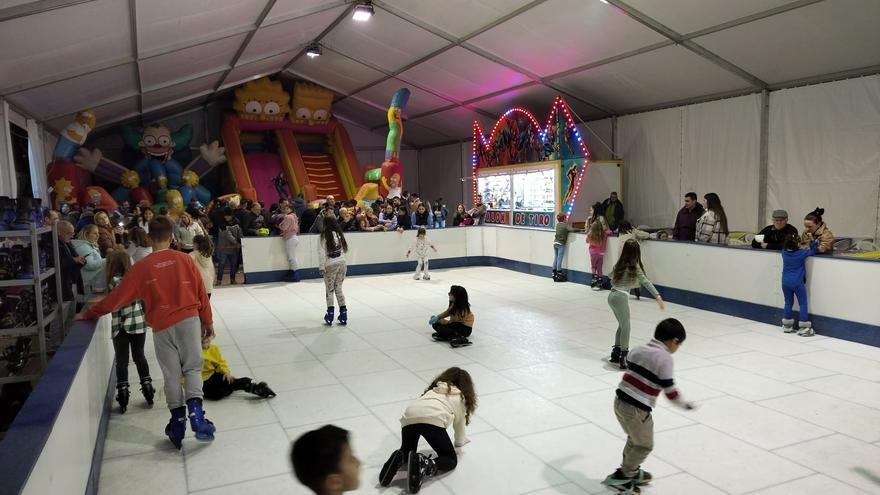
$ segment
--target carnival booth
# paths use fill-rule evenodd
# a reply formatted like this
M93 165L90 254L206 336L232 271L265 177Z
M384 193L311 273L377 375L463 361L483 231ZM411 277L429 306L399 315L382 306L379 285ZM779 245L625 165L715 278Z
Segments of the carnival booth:
M590 154L564 100L558 96L554 102L545 126L541 127L535 117L526 108L512 108L499 117L488 138L477 121L473 126L472 171L474 200L478 194L488 206L485 223L543 228L550 229L555 228L555 214L562 211L567 219L572 215L584 176L590 164Z

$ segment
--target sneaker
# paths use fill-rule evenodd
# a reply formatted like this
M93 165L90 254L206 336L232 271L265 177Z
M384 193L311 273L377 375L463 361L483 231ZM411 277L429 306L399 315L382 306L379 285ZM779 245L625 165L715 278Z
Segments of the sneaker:
M650 472L639 469L638 474L632 478L635 484L639 486L649 484L654 479Z
M783 329L784 333L794 333L798 331L794 326L789 326L783 325Z
M423 280L430 280L430 275L426 274L425 274L423 278Z
M392 482L396 474L404 464L404 452L395 449L380 471L379 480L381 486L386 487Z
M414 280L419 280L420 278L419 274L414 274L413 277Z
M810 337L815 335L815 331L812 327L808 327L806 328L800 329L797 334L800 336L805 337Z
M602 482L602 484L617 491L627 493L641 493L641 492L635 479L624 476L621 470L617 469L615 472L607 476Z
M464 337L458 337L453 339L450 342L451 347L456 348L468 346L472 344L473 343L466 338Z

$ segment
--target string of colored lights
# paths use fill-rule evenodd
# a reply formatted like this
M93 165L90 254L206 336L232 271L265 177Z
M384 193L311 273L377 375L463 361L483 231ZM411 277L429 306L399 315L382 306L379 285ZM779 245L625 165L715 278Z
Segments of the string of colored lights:
M473 128L472 153L472 199L475 203L478 192L477 177L478 154L477 153L478 139L486 151L490 151L490 144L494 139L502 122L512 113L520 113L528 117L534 127L539 133L542 143L549 138L555 140L555 136L549 137L548 135L552 129L552 124L557 115L557 110L562 109L567 121L565 131L573 130L584 157L584 164L578 175L571 199L567 205L563 205L565 220L568 221L579 193L583 178L590 163L591 156L570 113L568 105L562 97L556 96L545 126L542 130L537 120L529 111L519 107L514 107L506 111L496 122L487 140L479 121L474 121Z

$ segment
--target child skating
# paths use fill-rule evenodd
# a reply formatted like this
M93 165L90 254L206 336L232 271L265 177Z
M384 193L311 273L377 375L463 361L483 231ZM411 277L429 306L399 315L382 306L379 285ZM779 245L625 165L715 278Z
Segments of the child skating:
M448 294L449 300L448 308L443 312L430 318L429 323L436 332L431 335L435 341L449 341L453 348L472 345L468 338L471 334L475 319L474 314L471 312L467 290L460 286L452 285Z
M428 251L429 246L436 254L437 249L430 241L426 234L426 227L420 226L416 238L406 253L406 257L409 258L410 254L414 253L417 260L416 270L413 277L416 281L423 275L424 280L430 280L429 268Z
M458 461L455 449L469 442L465 435L465 430L477 405L477 398L473 382L468 372L457 367L452 367L437 376L419 398L408 406L401 417L401 447L393 452L380 471L379 481L381 486L389 486L401 468L406 469L408 489L410 493L418 493L424 480L440 472L446 472L455 469ZM423 437L437 454L436 458L417 453L419 440ZM453 425L454 441L451 441L446 429Z
M231 395L234 391L241 390L265 398L276 397L275 393L266 382L254 382L252 378L246 377L237 378L233 376L219 346L213 343L214 336L207 336L202 342L203 365L202 369L203 391L205 398L211 400L219 400Z
M641 465L653 449L653 418L651 412L655 406L657 397L662 390L668 399L677 406L687 410L694 409L695 405L682 399L674 384L672 356L684 342L687 335L683 326L677 319L669 318L660 322L655 329L654 338L646 345L633 349L629 357L630 367L624 375L616 391L614 410L619 423L627 436L620 467L602 482L615 490L630 493L641 493L639 486L650 483L653 477L650 473L641 469Z
M324 279L325 285L327 310L324 319L325 324L332 325L335 310L334 303L334 294L339 306L340 311L338 320L341 325L347 325L347 309L342 287L347 270L346 260L344 255L348 248L344 235L335 217L329 216L324 219L324 230L320 235L318 244L319 270Z
M205 416L202 403L202 364L201 339L213 334L212 313L204 283L193 260L186 254L170 249L174 227L168 217L157 217L149 222L149 234L154 252L132 267L116 288L105 298L75 317L79 320L97 318L139 300L144 302L147 324L152 328L156 356L163 374L166 400L172 416L164 432L179 450L185 435L187 415L197 440L210 441L214 440L215 427Z
M782 255L783 262L782 281L782 290L784 298L784 305L783 332L792 333L797 331L798 335L806 337L816 335L809 317L807 294L805 282L806 278L806 270L805 265L807 257L817 254L819 246L818 240L811 240L808 249L799 249L800 238L795 234L786 238ZM798 328L794 328L793 309L793 303L796 295L799 307L798 314Z
M130 396L128 377L129 354L136 365L143 395L148 405L152 406L155 393L147 360L144 353L146 333L149 329L144 316L144 306L142 301L135 302L112 312L111 329L116 362L117 393L116 398L122 414L126 412ZM131 257L124 251L115 249L107 252L105 274L106 287L112 292L121 282L124 276L131 268Z
M555 282L566 282L567 278L562 268L562 265L566 249L569 235L578 231L575 228L565 223L565 215L559 212L556 216L556 222L554 241L553 245L554 251L554 259L552 269L552 277Z
M608 302L618 322L618 326L615 336L615 341L610 358L610 363L617 363L620 369L626 369L630 335L629 289L641 285L645 286L656 300L662 311L664 307L663 300L653 285L645 276L640 256L640 247L636 239L630 239L624 243L620 257L612 270L612 287L608 297Z

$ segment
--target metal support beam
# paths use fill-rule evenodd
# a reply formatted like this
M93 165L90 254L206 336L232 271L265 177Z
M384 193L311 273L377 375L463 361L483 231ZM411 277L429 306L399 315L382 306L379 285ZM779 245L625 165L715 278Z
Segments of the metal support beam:
M6 21L38 14L54 10L94 1L95 0L39 0L24 3L19 5L0 9L0 22Z
M268 0L253 27L248 33L230 63L230 68L221 77L213 89L214 92L218 91L224 84L228 76L236 66L240 58L247 48L249 44L275 4L277 0Z
M631 6L620 0L606 0L606 2L616 7L638 22L698 55L742 78L758 88L767 88L767 83L727 60L701 46Z
M131 44L132 56L135 61L133 70L138 93L138 108L139 114L143 114L144 109L143 104L143 86L141 74L141 69L138 60L139 53L138 42L137 15L136 0L128 0L129 13L129 17Z
M769 149L769 114L770 102L768 90L762 90L761 96L760 146L759 163L759 180L758 187L759 195L758 216L756 225L756 229L760 229L766 222L767 216L767 206L769 190L768 183Z

